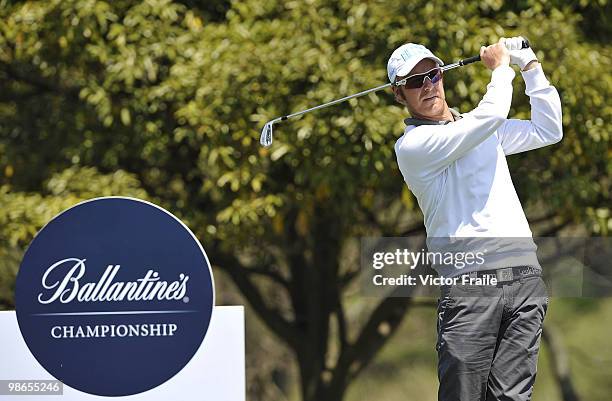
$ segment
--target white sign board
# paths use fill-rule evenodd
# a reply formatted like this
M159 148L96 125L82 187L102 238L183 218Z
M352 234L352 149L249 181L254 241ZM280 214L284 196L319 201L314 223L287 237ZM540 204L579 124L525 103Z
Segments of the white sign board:
M35 400L54 401L126 400L153 401L183 400L206 401L245 401L245 375L244 310L242 306L218 306L214 308L209 329L202 344L192 359L179 373L163 384L151 390L136 395L121 397L104 397L87 394L63 385L63 395L1 395L0 399L19 401ZM46 372L31 354L22 337L14 311L0 311L0 380L54 380L52 376Z

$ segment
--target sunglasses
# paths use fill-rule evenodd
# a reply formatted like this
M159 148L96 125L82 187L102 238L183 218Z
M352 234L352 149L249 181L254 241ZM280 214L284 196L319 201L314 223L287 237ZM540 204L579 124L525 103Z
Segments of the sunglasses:
M399 81L394 84L396 86L404 86L409 89L415 89L420 88L424 85L427 78L431 81L432 85L435 85L441 79L443 75L443 71L439 68L435 68L431 70L424 73L412 75L405 78Z

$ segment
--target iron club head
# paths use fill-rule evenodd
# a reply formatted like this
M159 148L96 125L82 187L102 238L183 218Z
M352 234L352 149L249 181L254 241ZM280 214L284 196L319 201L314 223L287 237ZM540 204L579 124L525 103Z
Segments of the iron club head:
M260 140L260 144L265 147L270 147L273 141L273 126L274 120L271 121L267 122L264 126L261 133Z

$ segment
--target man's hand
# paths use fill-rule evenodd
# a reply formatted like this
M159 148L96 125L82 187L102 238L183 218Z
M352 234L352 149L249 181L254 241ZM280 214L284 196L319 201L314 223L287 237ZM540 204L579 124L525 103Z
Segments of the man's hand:
M511 64L519 66L521 70L525 71L525 70L533 68L537 63L537 58L534 52L530 47L528 48L522 49L522 43L524 39L520 36L516 37L508 38L501 38L500 41L504 40L503 41L506 47L509 51Z
M481 59L485 66L491 70L493 70L501 65L509 65L510 61L510 57L509 52L503 42L503 37L496 44L487 46L482 46L480 50L480 55Z

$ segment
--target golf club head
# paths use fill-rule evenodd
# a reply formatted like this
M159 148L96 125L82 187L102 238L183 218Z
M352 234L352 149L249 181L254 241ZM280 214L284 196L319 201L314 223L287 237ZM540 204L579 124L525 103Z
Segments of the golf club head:
M273 125L274 121L271 121L266 123L262 130L260 138L260 144L265 147L270 147L273 141Z

